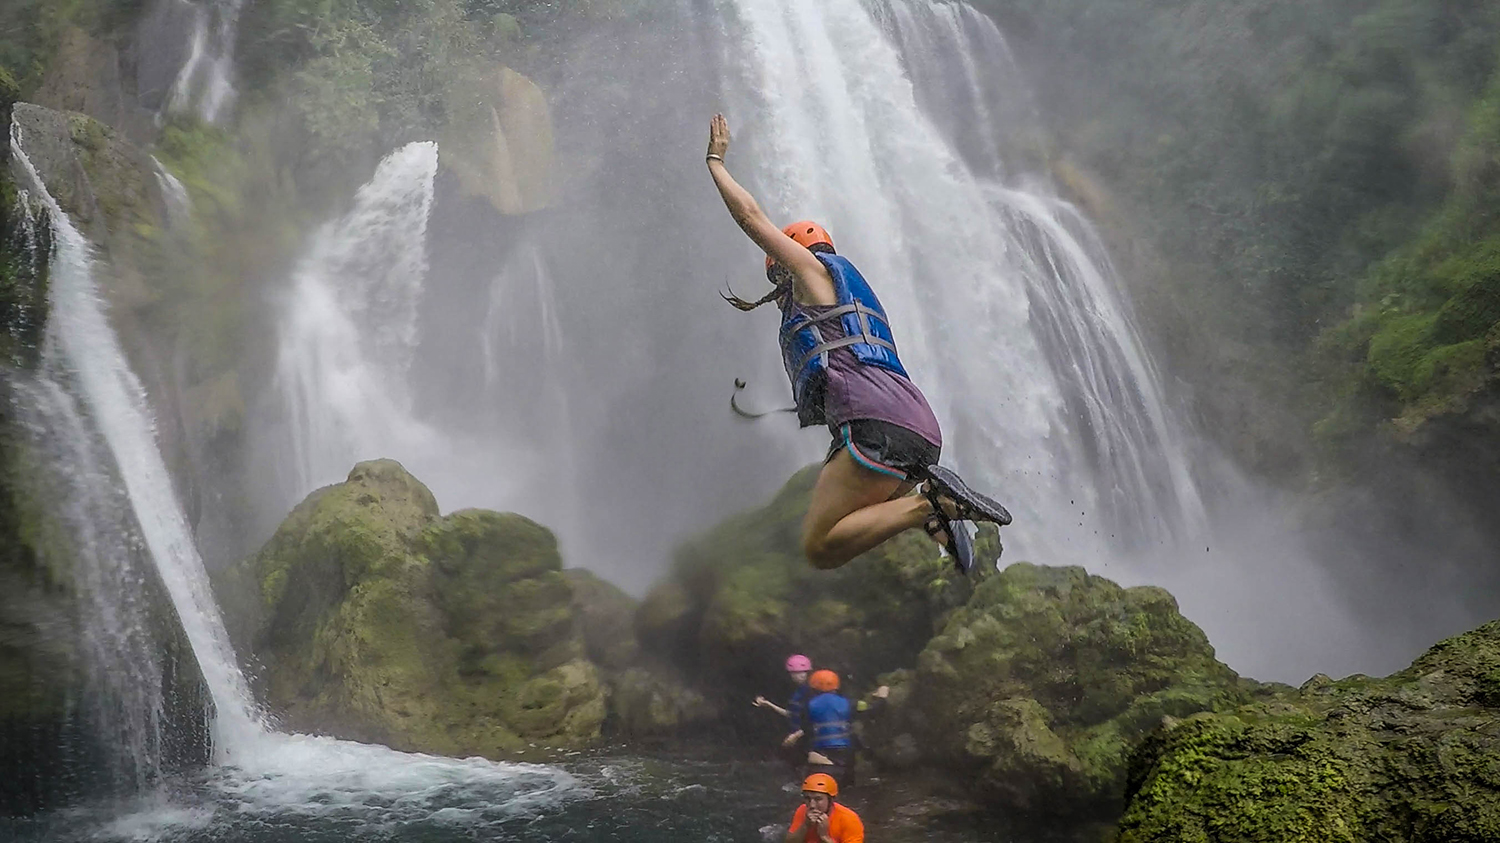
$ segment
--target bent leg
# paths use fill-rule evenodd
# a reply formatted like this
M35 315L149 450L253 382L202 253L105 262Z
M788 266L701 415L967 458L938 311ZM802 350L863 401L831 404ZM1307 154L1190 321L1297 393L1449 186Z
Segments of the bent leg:
M802 547L810 562L822 569L835 568L903 531L922 525L933 512L930 503L923 497L897 497L898 493L911 487L906 481L870 470L858 464L846 450L841 450L823 466L814 490L811 504L803 522Z

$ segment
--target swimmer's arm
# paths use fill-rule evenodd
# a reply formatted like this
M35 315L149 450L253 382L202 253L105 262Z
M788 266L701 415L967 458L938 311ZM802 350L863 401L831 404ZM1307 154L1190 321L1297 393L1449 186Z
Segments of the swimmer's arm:
M797 300L810 304L835 304L836 299L831 276L814 254L783 233L768 217L751 194L732 177L722 159L728 148L729 134L727 123L721 115L716 115L712 121L708 155L707 164L721 197L732 217L746 235L769 256L792 272Z
M781 716L786 717L790 717L789 711L771 702L762 696L757 696L753 702L754 707L764 707L769 708Z

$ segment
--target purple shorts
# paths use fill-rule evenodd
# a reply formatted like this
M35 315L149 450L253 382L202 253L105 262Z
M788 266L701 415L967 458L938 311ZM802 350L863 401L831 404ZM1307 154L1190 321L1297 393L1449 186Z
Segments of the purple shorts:
M833 439L825 463L832 459L841 449L847 449L856 463L874 472L905 481L914 480L922 476L927 467L937 463L942 448L929 442L919 434L898 425L872 419L856 419L837 426L829 426Z

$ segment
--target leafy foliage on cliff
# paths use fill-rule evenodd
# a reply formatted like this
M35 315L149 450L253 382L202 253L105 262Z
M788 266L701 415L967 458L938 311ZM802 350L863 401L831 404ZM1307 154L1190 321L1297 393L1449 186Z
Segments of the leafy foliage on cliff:
M1486 92L1469 110L1467 130L1451 156L1452 189L1441 208L1434 213L1419 235L1396 250L1365 277L1353 317L1324 336L1324 345L1343 366L1344 398L1318 428L1335 439L1373 418L1396 418L1398 425L1409 430L1434 414L1462 409L1467 398L1493 383L1500 360L1500 199L1500 76L1498 72Z
M1150 244L1141 299L1169 355L1201 384L1208 426L1246 437L1240 451L1265 470L1298 471L1273 441L1288 433L1304 439L1313 422L1331 412L1324 395L1355 396L1346 378L1367 374L1346 369L1328 384L1328 370L1307 365L1320 335L1348 318L1354 305L1410 316L1435 313L1447 297L1418 306L1409 295L1393 311L1384 290L1433 285L1422 265L1457 256L1457 248L1420 245L1476 207L1462 198L1470 181L1460 160L1484 127L1481 102L1496 65L1500 6L1481 0L1253 0L1236 4L1014 0L984 0L1017 41L1059 134L1059 160L1081 162L1116 193L1115 237ZM1455 381L1450 372L1471 370L1478 356L1474 347L1427 355L1461 341L1434 335L1418 354L1396 335L1424 334L1426 327L1388 322L1392 334L1371 357L1368 376L1398 400L1382 412L1399 415ZM1245 406L1227 398L1248 386L1265 400ZM1349 432L1368 433L1378 415L1360 415ZM1364 314L1352 347L1375 332ZM1290 402L1294 419L1273 419ZM1453 278L1448 294L1467 284Z
M27 93L38 85L49 61L65 31L70 28L77 27L96 34L110 33L124 28L141 10L145 0L6 0L0 7L0 68L7 68L15 77L21 92Z

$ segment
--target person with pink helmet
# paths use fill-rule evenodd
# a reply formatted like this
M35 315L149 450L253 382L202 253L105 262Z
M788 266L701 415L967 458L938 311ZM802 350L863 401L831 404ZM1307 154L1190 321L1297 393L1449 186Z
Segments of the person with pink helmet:
M791 695L785 708L776 705L762 696L756 696L753 706L768 708L787 718L791 730L782 741L782 747L790 749L797 746L804 736L804 721L807 701L811 695L807 681L812 668L812 662L806 655L794 654L786 658L785 667L789 678L796 686Z

